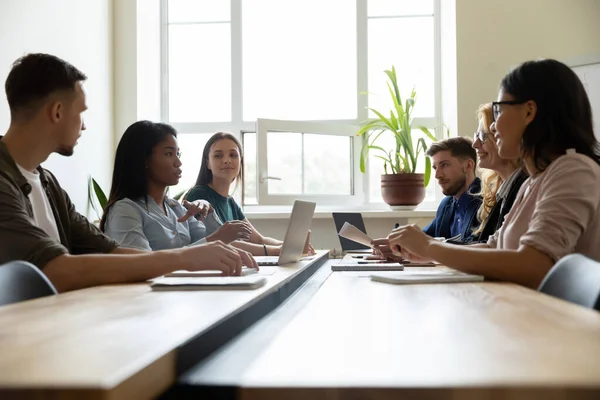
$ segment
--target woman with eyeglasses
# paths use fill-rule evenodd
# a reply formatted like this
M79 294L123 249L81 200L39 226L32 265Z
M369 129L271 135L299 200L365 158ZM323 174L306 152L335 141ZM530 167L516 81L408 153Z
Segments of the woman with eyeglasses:
M501 158L508 159L521 158L530 177L521 187L514 204L497 236L491 237L488 243L469 246L456 246L432 240L414 225L400 227L389 235L391 249L408 259L431 258L454 269L536 288L556 261L566 255L577 252L595 260L600 260L600 211L600 146L594 135L591 106L583 85L575 73L564 64L554 60L538 60L524 63L506 75L501 83L497 102L492 102L493 122L491 129Z
M527 178L526 172L520 167L518 159L507 160L500 157L495 141L489 129L492 123L492 104L488 103L480 106L477 112L479 123L478 129L473 138L473 147L477 152L479 167L483 169L481 194L483 201L478 211L477 216L480 222L479 226L467 240L468 243L487 242L488 238L498 231L502 225L505 217L512 207L520 187Z

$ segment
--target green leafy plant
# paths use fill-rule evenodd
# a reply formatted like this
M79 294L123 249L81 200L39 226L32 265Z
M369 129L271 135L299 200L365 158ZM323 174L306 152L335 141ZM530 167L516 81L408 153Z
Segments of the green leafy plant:
M398 87L396 71L393 65L391 70L384 70L388 78L387 86L394 106L389 112L389 117L386 117L387 112L381 112L372 108L368 108L377 116L364 122L356 135L364 137L360 160L360 170L364 173L366 169L366 160L370 151L378 151L376 157L383 160L385 174L415 173L418 161L422 151L425 159L424 186L428 185L431 173L431 161L425 154L428 148L424 137L418 138L415 142L412 136L412 113L416 98L416 92L414 88L407 99L403 101ZM377 140L386 132L392 133L395 139L395 145L393 149L387 150L377 144ZM426 127L418 127L431 142L437 140Z
M93 177L89 176L88 179L88 198L89 202L96 214L100 220L107 204L107 197L104 192L100 186Z

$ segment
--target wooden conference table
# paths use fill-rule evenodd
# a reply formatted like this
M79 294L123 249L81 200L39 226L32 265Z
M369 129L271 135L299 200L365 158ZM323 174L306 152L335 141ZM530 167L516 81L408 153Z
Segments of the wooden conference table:
M366 273L331 272L326 251L313 260L279 268L262 288L250 291L152 292L147 284L108 286L86 289L0 308L0 399L25 398L79 399L224 398L261 399L423 398L448 399L595 399L600 398L600 314L515 285L493 282L450 284L390 285L371 281Z

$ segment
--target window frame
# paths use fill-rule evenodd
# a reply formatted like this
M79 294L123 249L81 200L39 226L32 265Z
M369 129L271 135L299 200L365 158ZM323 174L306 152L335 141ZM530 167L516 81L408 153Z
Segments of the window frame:
M169 29L168 14L168 0L160 0L161 76L161 120L170 123L179 133L210 132L226 131L233 134L242 142L244 132L257 132L257 179L262 171L268 174L268 170L259 164L261 159L266 160L266 152L267 144L263 142L267 135L260 135L256 121L244 121L243 117L242 14L242 0L230 0L231 56L231 121L199 122L169 122L169 106L168 33ZM368 19L397 18L397 16L381 17L368 17L367 0L356 0L357 92L356 120L287 121L271 119L258 119L272 125L282 127L284 123L297 123L309 126L336 126L345 127L351 125L357 126L359 122L368 119L368 96L364 95L368 90ZM381 203L372 201L370 194L369 172L362 174L359 170L359 159L352 153L351 162L353 163L354 195L338 196L318 196L304 195L290 196L259 194L261 190L260 178L257 183L257 194L258 206L281 204L291 205L295 199L316 200L320 204L330 204L329 198L335 197L338 205L359 205L371 208L380 208ZM442 125L441 38L440 0L433 0L434 50L434 116L413 119L413 126L423 126L436 130L436 138L441 140L444 136ZM444 196L436 186L435 191L435 201L421 203L425 207L435 207ZM360 152L359 140L354 139L353 144L353 153ZM238 201L242 201L243 187L235 196ZM402 17L412 17L416 15Z
M362 174L356 166L360 157L362 141L356 134L356 126L348 124L281 120L269 119L258 119L256 126L256 142L257 156L256 169L257 201L259 205L290 205L297 199L315 202L320 205L358 206L364 204L364 186L363 181L367 174ZM351 150L350 159L351 174L350 195L337 195L325 194L321 195L309 194L296 194L292 195L274 194L269 194L269 180L275 179L276 173L269 173L268 144L267 136L268 132L298 132L298 133L349 137Z

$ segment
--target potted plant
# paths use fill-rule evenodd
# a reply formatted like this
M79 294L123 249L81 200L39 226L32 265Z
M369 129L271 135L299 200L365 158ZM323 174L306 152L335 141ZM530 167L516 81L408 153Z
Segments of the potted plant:
M427 128L422 127L418 128L426 135L415 140L412 135L412 113L415 103L416 93L414 88L407 99L403 101L398 86L395 67L393 65L391 70L385 70L388 80L387 85L392 101L393 108L389 110L389 117L386 117L388 111L382 112L369 108L376 116L363 122L357 135L364 137L360 161L360 170L364 173L366 169L366 160L370 151L378 151L377 157L384 161L384 172L381 176L381 187L383 200L394 208L413 208L422 202L425 196L425 188L429 183L431 171L431 162L425 153L428 147L425 138L436 141L436 139ZM385 149L377 144L377 140L384 135L393 135L395 142L393 149ZM425 167L424 173L416 173L418 161L424 157Z

